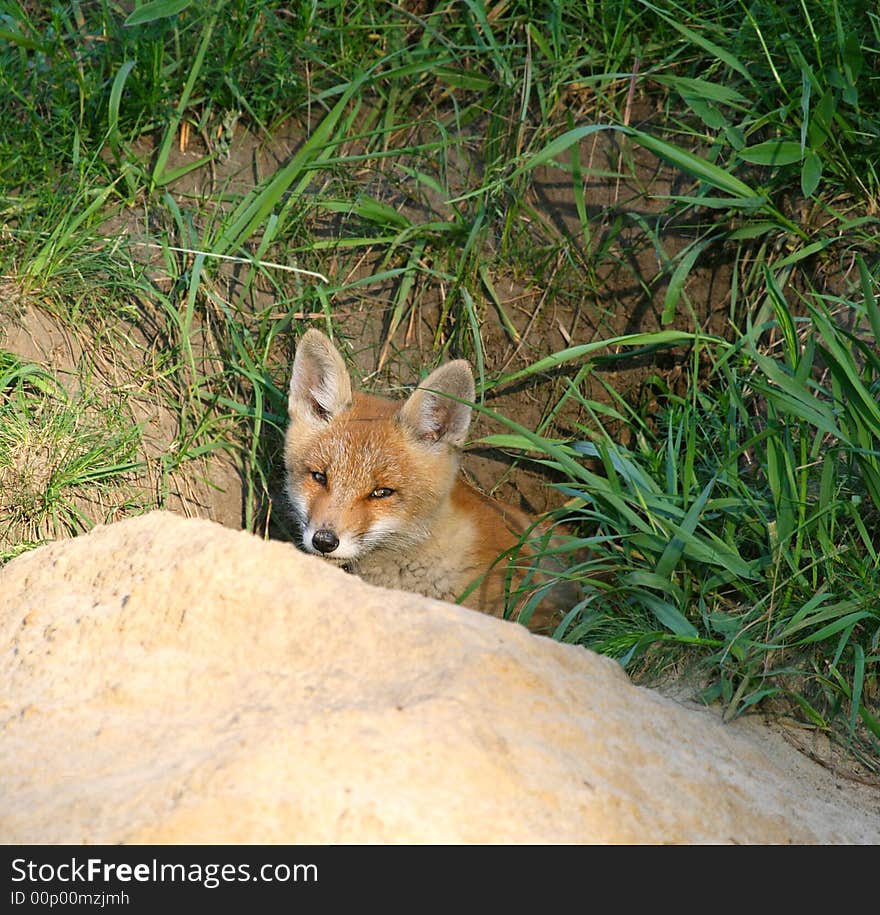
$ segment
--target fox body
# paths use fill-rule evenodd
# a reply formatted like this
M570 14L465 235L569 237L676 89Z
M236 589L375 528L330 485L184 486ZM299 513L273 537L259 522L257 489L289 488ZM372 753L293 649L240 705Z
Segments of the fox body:
M285 446L287 492L301 531L301 548L343 567L371 583L411 591L453 602L483 576L478 586L462 601L469 607L497 615L503 612L508 561L498 558L521 541L521 537L535 522L523 512L482 495L459 472L459 454L470 424L475 381L467 361L450 362L432 372L405 401L395 401L354 391L343 358L326 336L314 329L305 332L296 351L289 388L289 423ZM555 605L539 606L529 624L539 629L550 621ZM523 576L513 574L514 584Z

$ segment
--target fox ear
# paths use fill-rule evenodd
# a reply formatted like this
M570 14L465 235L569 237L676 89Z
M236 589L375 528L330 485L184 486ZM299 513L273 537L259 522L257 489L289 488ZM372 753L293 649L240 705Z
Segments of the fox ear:
M471 414L471 405L458 401L473 401L475 394L474 380L469 364L463 360L456 360L440 367L433 372L420 384L403 405L398 414L399 421L424 442L430 444L442 442L457 447L463 445L470 424Z
M341 355L328 338L318 330L310 329L303 336L296 350L289 387L288 411L291 419L297 418L313 424L326 422L352 405L351 382L347 368Z

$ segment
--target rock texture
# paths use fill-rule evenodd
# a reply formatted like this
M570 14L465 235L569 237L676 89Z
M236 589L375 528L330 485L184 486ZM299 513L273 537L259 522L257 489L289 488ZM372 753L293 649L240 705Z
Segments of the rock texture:
M282 543L268 542L209 523L156 512L28 553L0 570L0 638L4 647L0 678L0 839L5 843L811 843L880 842L880 805L860 812L790 779L750 736L631 683L614 662L463 608L370 586Z

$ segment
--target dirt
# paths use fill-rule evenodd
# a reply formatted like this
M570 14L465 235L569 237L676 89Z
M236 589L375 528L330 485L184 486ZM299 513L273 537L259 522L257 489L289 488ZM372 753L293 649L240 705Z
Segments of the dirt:
M832 744L818 731L812 731L790 719L754 713L742 716L727 724L732 731L762 750L788 777L794 791L833 799L838 809L837 822L863 821L866 813L880 823L880 779L856 766L841 748ZM707 707L693 699L689 690L680 684L670 683L657 690L689 709L705 715L708 720L717 720L721 714L717 707ZM870 837L865 842L874 842Z

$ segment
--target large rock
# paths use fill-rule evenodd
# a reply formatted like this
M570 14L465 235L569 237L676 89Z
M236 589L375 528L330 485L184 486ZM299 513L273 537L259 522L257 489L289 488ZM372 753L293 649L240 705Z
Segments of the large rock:
M418 596L372 587L282 543L268 542L209 523L155 512L23 555L0 571L0 631L3 643L0 838L5 843L41 843L680 842L880 842L878 820L792 782L752 738L648 690L633 686L613 661L530 634L522 627Z

